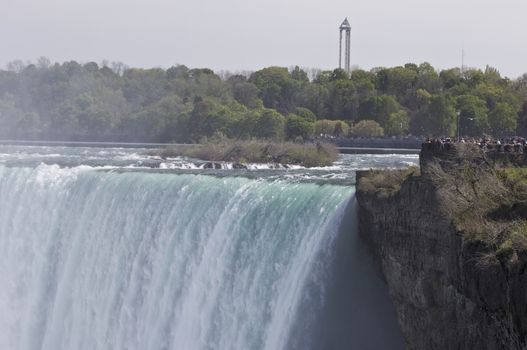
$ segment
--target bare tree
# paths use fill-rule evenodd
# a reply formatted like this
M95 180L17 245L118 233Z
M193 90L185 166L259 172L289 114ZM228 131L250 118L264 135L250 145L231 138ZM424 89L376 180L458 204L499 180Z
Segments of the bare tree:
M125 71L129 69L129 66L128 66L122 62L112 62L111 64L111 68L114 73L120 76L122 76L123 75Z
M37 67L42 69L46 69L50 67L51 63L51 61L46 57L42 56L37 59Z
M27 64L22 61L23 60L17 59L12 61L7 64L7 70L12 72L19 73L24 70L27 66Z

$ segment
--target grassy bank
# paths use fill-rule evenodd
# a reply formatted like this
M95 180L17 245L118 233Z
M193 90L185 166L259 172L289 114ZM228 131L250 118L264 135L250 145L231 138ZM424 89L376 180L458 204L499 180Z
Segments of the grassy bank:
M317 143L318 144L301 144L288 142L280 143L264 141L229 141L211 142L194 146L178 147L152 152L162 157L169 157L184 156L209 161L222 161L242 163L275 163L297 165L308 167L328 166L338 159L338 151L334 145Z
M432 188L433 196L429 197L430 210L437 210L452 220L452 225L466 240L483 242L488 248L487 253L482 256L482 266L489 262L516 260L519 255L527 253L527 167L497 167L478 149L460 149L454 154L439 154L425 159L425 171L412 168L404 170L373 170L359 180L358 189L364 193L376 196L381 200L397 195L404 181L420 181L423 191Z
M370 170L368 176L361 179L360 186L361 191L366 193L373 194L381 198L387 198L399 192L402 183L410 176L420 176L420 169L416 166L412 166L406 169L390 170Z

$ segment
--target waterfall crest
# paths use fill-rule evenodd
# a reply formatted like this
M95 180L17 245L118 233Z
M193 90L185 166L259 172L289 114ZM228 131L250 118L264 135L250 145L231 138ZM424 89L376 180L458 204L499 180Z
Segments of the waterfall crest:
M0 165L0 349L285 349L296 343L293 329L309 329L317 321L298 315L318 312L325 300L325 286L340 225L354 191L352 187L229 177L221 178L209 176L97 171L88 167L62 168L43 164L35 168L9 168Z

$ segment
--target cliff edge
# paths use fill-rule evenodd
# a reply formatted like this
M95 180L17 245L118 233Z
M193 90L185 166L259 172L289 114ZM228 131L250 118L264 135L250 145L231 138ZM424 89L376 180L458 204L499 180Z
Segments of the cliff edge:
M420 167L403 171L366 171L357 173L357 199L359 204L360 234L370 247L389 288L390 294L397 311L399 324L405 337L408 349L527 349L527 172L517 168L498 168L493 160L475 145L457 144L439 149L424 144L420 156Z

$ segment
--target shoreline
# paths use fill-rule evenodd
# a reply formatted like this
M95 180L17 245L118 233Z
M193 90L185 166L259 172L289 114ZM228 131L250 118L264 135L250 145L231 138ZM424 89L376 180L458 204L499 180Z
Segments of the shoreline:
M115 142L80 141L57 141L35 140L0 140L0 146L53 146L72 147L115 148L159 148L182 147L191 147L201 145L199 144L187 144L169 143ZM336 146L337 150L342 154L419 154L420 149L391 147L346 147Z

